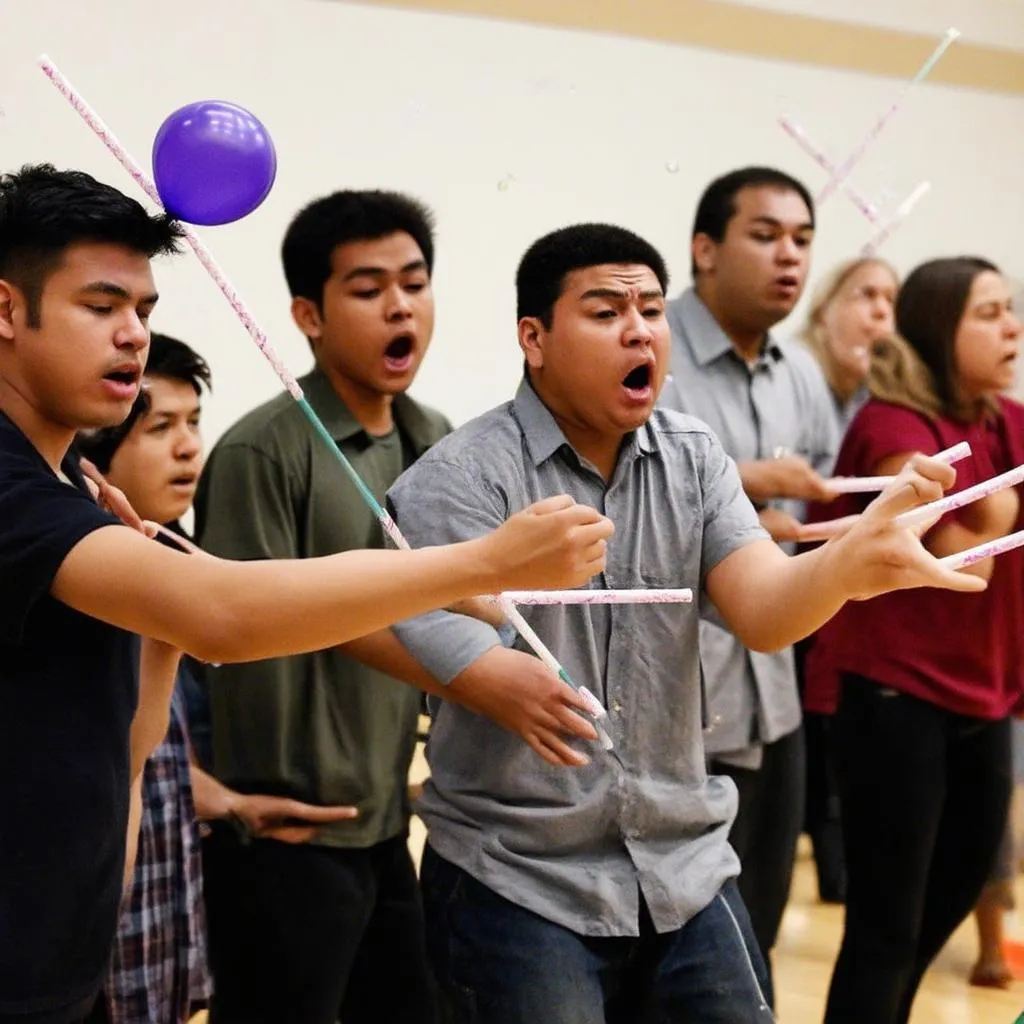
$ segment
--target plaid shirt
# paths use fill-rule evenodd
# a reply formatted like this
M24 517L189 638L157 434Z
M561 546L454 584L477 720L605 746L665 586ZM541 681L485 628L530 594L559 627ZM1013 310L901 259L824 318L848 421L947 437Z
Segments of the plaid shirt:
M132 884L125 897L105 992L111 1024L176 1024L187 1021L192 1003L209 998L210 988L206 956L205 917L203 910L199 824L196 820L190 779L189 752L179 678L172 705L168 735L146 763L143 778L143 809L136 864Z

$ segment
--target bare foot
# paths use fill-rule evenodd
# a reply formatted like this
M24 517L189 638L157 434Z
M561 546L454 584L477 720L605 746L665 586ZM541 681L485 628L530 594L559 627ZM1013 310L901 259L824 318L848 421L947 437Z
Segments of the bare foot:
M978 987L1008 989L1014 980L1014 976L1008 965L1002 960L995 961L980 961L974 966L969 979L971 985Z

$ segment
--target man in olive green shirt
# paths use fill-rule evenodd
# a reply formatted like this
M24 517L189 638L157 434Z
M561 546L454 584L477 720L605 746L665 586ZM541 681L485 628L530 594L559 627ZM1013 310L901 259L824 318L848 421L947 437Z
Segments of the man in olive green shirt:
M325 827L308 845L255 840L220 827L206 842L206 892L215 989L210 1024L252 1024L290 1020L313 1024L381 1021L429 1024L435 1020L433 988L425 952L417 879L406 845L408 823L407 776L414 748L421 693L335 650L208 670L215 775L238 790L281 794L322 805L351 804L359 807L358 819ZM300 382L306 398L379 501L406 468L452 428L444 417L405 396L430 342L435 317L431 284L433 241L430 211L404 195L382 192L340 192L315 201L298 214L285 236L282 255L295 321L311 344L317 367ZM237 559L309 557L385 544L381 527L289 395L283 394L241 418L214 447L196 499L199 544L215 555Z

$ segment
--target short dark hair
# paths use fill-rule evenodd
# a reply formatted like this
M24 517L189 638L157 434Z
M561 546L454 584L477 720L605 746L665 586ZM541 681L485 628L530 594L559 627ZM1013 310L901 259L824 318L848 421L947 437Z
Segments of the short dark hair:
M415 240L431 273L434 261L433 212L419 200L398 192L378 190L347 190L333 193L309 203L294 217L285 234L281 252L285 277L292 297L304 297L321 306L324 286L332 272L332 254L338 246L355 241L381 239L397 232L406 232Z
M71 170L59 171L49 164L25 165L19 171L0 175L0 276L18 287L26 295L28 326L39 327L42 295L48 277L58 268L66 249L76 243L89 242L118 244L151 258L159 254L175 253L184 231L167 213L152 215L137 201L83 172Z
M586 223L570 226L551 232L533 243L521 259L516 276L517 302L517 319L536 317L547 327L551 326L554 307L562 293L567 275L576 270L606 264L641 264L649 267L658 279L663 291L667 292L669 275L663 258L653 246L635 233L617 226L599 223Z
M969 294L976 278L986 271L1001 273L996 265L982 258L970 256L960 256L935 259L919 265L906 278L898 294L895 306L895 321L898 334L912 347L930 372L937 397L945 415L953 415L962 412L956 382L955 341L958 328L965 313Z
M813 227L815 222L815 211L813 199L805 185L795 178L777 169L760 166L751 166L730 172L716 179L709 184L699 200L691 234L691 240L699 234L705 234L718 244L724 239L729 223L737 212L736 199L739 192L746 188L757 187L769 187L785 191L796 192L806 203ZM695 279L699 272L695 261L691 259L691 273Z
M150 345L145 372L147 376L162 376L190 384L199 396L203 386L212 389L212 376L208 363L187 344L175 338L154 332L150 339ZM76 446L80 454L94 463L102 473L108 472L115 454L138 420L149 408L148 394L143 390L136 399L127 418L121 424L78 433Z

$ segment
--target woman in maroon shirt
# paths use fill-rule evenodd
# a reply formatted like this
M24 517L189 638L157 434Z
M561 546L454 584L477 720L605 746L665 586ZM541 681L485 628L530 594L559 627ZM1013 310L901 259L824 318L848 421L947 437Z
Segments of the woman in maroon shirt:
M1024 690L1024 549L972 566L990 581L984 594L965 595L920 589L848 604L819 635L807 665L807 705L830 711L839 685L834 737L848 875L845 931L829 994L825 1024L905 1024L923 972L979 898L1001 839L1011 791L1010 716ZM872 373L872 398L851 423L836 466L837 475L882 475L897 472L915 451L930 454L968 440L974 456L957 466L957 491L1024 462L1024 407L1000 395L1012 385L1021 327L1012 310L1009 287L993 264L970 257L926 262L907 277L896 303L896 325L903 340L883 344ZM1023 527L1018 490L1010 488L945 516L924 535L923 544L936 555L948 555ZM867 501L851 496L830 505L829 519L862 510Z

